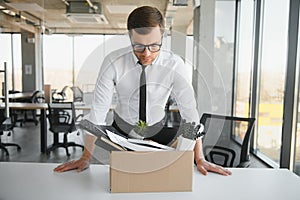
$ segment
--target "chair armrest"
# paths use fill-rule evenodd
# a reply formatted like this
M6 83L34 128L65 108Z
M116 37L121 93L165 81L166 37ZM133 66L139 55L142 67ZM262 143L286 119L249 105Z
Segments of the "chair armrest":
M75 122L76 122L80 121L77 119L82 118L85 116L83 114L79 114L79 115L75 117Z

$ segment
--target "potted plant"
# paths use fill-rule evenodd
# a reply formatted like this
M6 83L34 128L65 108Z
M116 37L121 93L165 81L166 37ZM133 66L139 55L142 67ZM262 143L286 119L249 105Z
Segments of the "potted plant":
M139 120L135 125L133 129L130 131L129 136L133 138L140 139L144 139L146 135L147 131L148 124L144 121L143 120Z

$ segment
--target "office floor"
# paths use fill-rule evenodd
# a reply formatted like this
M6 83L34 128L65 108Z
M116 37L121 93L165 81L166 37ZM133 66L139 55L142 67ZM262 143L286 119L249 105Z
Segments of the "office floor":
M0 161L25 162L35 162L56 163L60 163L68 161L75 159L80 158L82 152L81 148L75 147L77 148L69 147L70 157L66 157L66 153L64 148L59 148L48 155L44 154L40 152L40 129L39 125L36 126L32 123L27 123L21 127L15 127L14 132L8 137L6 132L1 137L2 142L5 143L9 142L18 144L22 147L21 151L17 151L17 147L7 147L10 154L8 158L4 152L5 151L0 150ZM107 164L109 160L109 153L105 150L99 147L95 151L95 155L92 160L92 163ZM82 134L78 136L76 133L73 133L68 136L69 141L75 141L76 143L83 144ZM53 139L53 135L48 129L48 145L52 144Z
M39 125L36 126L32 123L27 123L22 127L14 127L14 133L9 136L5 132L1 137L2 143L10 142L19 144L22 149L18 152L16 147L8 147L8 149L10 154L8 158L4 152L5 151L0 150L0 161L23 162L31 162L54 163L61 163L80 158L82 152L81 148L77 148L69 147L69 149L71 156L67 158L64 148L60 148L50 153L50 155L47 155L40 152L40 129ZM96 147L93 155L92 164L109 164L109 152L104 149L100 147ZM83 144L83 138L81 133L79 136L75 133L73 133L68 136L69 141L74 141L77 143ZM255 168L258 167L267 167L253 156L252 155L251 162L251 167ZM48 145L52 144L53 137L52 133L48 129Z

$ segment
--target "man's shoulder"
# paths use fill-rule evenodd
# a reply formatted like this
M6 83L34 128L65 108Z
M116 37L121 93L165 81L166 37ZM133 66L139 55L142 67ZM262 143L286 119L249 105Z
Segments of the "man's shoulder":
M178 64L182 64L184 63L182 58L178 55L173 52L173 51L166 49L162 49L161 53L161 57L162 61L173 62L177 63Z

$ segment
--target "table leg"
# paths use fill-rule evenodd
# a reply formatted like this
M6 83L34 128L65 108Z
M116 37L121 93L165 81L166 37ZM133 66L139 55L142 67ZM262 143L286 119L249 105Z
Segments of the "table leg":
M40 132L41 136L40 134L41 144L41 151L42 153L46 153L47 149L47 122L46 113L46 109L41 109L40 122Z

